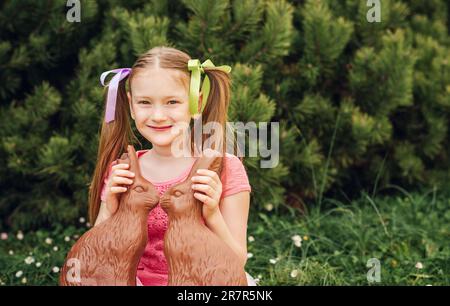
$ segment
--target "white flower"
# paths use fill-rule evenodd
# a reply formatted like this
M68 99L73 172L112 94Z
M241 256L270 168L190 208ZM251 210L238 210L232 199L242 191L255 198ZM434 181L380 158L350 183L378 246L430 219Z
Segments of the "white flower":
M23 231L19 231L17 234L17 236L16 236L18 240L23 240L24 236L22 232Z
M254 242L254 240L255 240L253 236L249 236L248 239L249 242Z
M25 258L25 260L24 260L27 265L28 263L28 265L35 262L35 259L31 256L27 256L29 257Z
M56 246L54 246L53 249L53 251L58 251L58 247Z
M291 271L290 275L292 278L296 278L298 275L298 271L299 270L295 269Z
M78 239L79 237L79 235L77 234L75 235L73 235L74 240L75 239Z
M423 269L423 264L421 262L417 262L415 266L415 268L419 269Z
M9 255L14 255L14 251L13 250L9 250Z
M67 242L70 241L70 237L69 236L65 236L64 240Z
M52 270L54 273L58 273L59 271L59 267L54 266L52 269Z
M27 282L27 278L25 277L23 278L22 278L21 282L22 284L26 284Z
M45 243L49 245L51 245L53 241L52 239L48 237L48 238L45 239Z
M252 258L253 256L253 254L251 253L247 253L247 258Z
M21 270L20 270L16 272L15 276L18 278L22 276L23 275L23 271Z
M87 227L91 227L91 225L88 221L86 224Z
M3 231L0 235L0 239L3 240L7 240L8 238L8 234L4 232Z
M299 235L295 235L290 238L295 242L296 241L300 241L301 242L302 241L302 237Z
M276 264L278 260L278 258L274 259L270 259L269 262L272 264Z
M79 220L80 223L84 223L85 222L85 218L84 217L80 217Z
M258 284L262 278L262 275L260 274L258 274L257 278L254 278L255 283L257 283Z
M38 268L41 267L42 263L41 262L37 262L36 264L36 268L37 266Z
M273 204L269 203L265 205L265 209L268 211L272 211L273 209Z
M303 238L299 235L295 235L291 237L292 241L293 241L295 246L297 247L301 247L302 239Z

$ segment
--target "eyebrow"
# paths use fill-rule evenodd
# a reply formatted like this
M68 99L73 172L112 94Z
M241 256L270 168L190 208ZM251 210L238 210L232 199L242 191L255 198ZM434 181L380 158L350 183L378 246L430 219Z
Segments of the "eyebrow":
M181 99L183 98L180 96L173 95L169 96L161 97L164 99L174 98ZM144 99L142 98L149 99L153 99L149 96L137 96L134 98L139 99Z

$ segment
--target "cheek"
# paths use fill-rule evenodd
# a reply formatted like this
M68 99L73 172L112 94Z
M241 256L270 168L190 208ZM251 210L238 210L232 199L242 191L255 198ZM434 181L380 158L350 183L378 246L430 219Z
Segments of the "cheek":
M191 118L188 107L184 105L181 105L180 107L173 111L175 112L172 113L172 117L174 121L179 122L184 122L189 123Z
M150 113L150 111L145 109L135 108L135 118L138 124L144 121L149 117Z

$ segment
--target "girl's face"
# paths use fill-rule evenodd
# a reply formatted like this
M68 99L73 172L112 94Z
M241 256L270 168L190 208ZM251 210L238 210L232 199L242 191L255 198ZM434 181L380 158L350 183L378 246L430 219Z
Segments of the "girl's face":
M128 97L132 117L135 121L136 127L141 134L156 147L165 147L170 146L175 139L181 132L177 134L171 133L171 129L157 129L157 127L178 126L182 124L188 126L191 119L189 108L188 85L189 80L188 76L179 71L174 69L148 68L139 71L133 78L131 84L132 98L128 92Z

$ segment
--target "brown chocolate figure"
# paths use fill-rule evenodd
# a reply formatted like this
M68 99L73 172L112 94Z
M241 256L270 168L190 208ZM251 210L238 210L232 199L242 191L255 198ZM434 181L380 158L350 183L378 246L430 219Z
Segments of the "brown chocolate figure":
M83 234L71 249L62 268L59 281L61 286L82 285L136 285L136 274L138 263L147 243L147 219L149 212L159 203L159 194L155 187L141 175L136 152L133 146L128 145L128 153L124 153L117 163L130 163L129 170L135 173L134 181L127 191L121 195L118 209L113 216Z
M169 188L160 199L160 205L168 215L169 223L164 239L164 252L167 260L169 273L168 283L172 286L188 285L199 286L247 286L247 281L244 269L237 256L231 248L206 226L202 217L202 203L193 196L194 192L191 187L192 183L191 179L198 169L208 169L219 172L221 167L222 157L215 156L209 157L205 155L197 159L188 178L184 181Z

